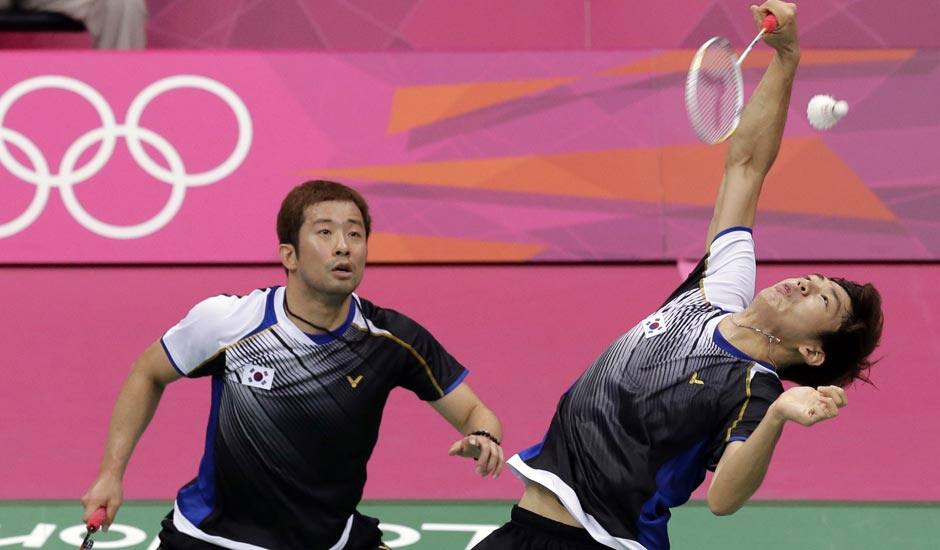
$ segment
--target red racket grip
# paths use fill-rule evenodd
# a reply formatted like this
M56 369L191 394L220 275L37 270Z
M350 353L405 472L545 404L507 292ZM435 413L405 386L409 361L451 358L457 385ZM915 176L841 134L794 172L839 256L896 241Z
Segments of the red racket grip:
M777 18L771 13L766 15L762 22L762 27L767 33L773 32L777 29L778 23Z
M106 514L107 510L106 507L99 507L89 518L86 523L89 530L95 531L99 530L103 522L106 518Z

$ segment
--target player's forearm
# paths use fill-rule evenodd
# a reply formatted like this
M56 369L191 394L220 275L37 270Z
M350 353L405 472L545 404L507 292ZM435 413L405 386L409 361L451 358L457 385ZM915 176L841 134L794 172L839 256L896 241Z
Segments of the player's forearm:
M729 515L740 509L761 485L768 468L774 449L783 429L785 421L775 414L773 405L752 435L736 449L734 453L722 460L708 491L707 498L710 510L717 515Z
M731 139L725 166L742 166L763 176L769 171L778 153L785 125L794 79L799 62L800 54L798 50L776 52L767 70L743 111L739 125Z
M788 51L776 53L768 69L744 110L740 124L732 136L726 159L724 174L716 202L715 211L706 237L706 251L717 232L724 228L741 225L749 227L753 225L759 197L766 174L770 169L778 153L783 134L793 81L799 61L799 51Z
M496 415L481 402L478 402L470 412L460 429L461 433L465 435L477 431L483 430L494 436L497 440L502 441L502 431L501 424Z
M111 418L105 451L98 476L111 476L121 480L123 476L132 453L140 437L151 420L160 401L165 385L134 369L128 378L118 397Z

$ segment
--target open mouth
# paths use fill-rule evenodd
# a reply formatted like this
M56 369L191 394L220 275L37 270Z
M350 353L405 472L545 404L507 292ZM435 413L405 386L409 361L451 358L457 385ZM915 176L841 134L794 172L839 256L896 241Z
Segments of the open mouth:
M332 271L338 273L344 273L351 274L353 270L349 264L338 264L332 268Z

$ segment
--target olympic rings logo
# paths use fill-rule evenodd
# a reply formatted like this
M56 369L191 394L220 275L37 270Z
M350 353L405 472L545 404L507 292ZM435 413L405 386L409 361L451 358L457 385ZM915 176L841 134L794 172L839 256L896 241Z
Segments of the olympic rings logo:
M154 233L170 222L180 209L188 188L209 185L224 179L237 169L246 157L252 142L252 121L245 104L236 93L216 80L196 75L178 75L161 79L144 88L132 101L127 111L124 124L118 124L106 99L96 90L84 82L67 76L48 75L30 78L15 85L0 95L0 165L16 177L35 186L35 195L24 212L12 220L0 223L0 239L14 235L30 226L42 213L53 188L58 189L67 211L85 228L101 236L114 239L135 239ZM238 125L238 138L232 153L214 169L192 174L187 173L179 153L164 137L139 125L143 112L151 101L165 92L182 88L194 88L212 93L226 104L234 114ZM74 186L96 175L111 158L118 137L124 137L131 155L142 170L154 178L173 186L170 196L164 207L151 219L135 225L113 225L95 218L79 202L74 193ZM77 138L65 151L56 173L51 172L49 163L35 143L19 132L4 126L4 120L11 106L26 94L43 89L59 89L75 93L89 102L97 112L102 124ZM100 141L100 148L83 166L75 166L83 153ZM168 169L154 161L141 144L147 143L165 159ZM19 149L33 167L26 167L9 152L8 143Z

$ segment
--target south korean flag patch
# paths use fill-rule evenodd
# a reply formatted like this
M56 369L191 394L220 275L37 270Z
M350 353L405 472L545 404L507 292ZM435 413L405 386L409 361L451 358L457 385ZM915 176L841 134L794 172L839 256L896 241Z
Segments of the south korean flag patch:
M651 338L663 333L667 330L667 327L661 312L657 311L648 317L641 323L643 328L645 338Z
M272 386L275 373L275 369L267 367L248 365L240 369L240 380L242 384L247 386L270 390Z

